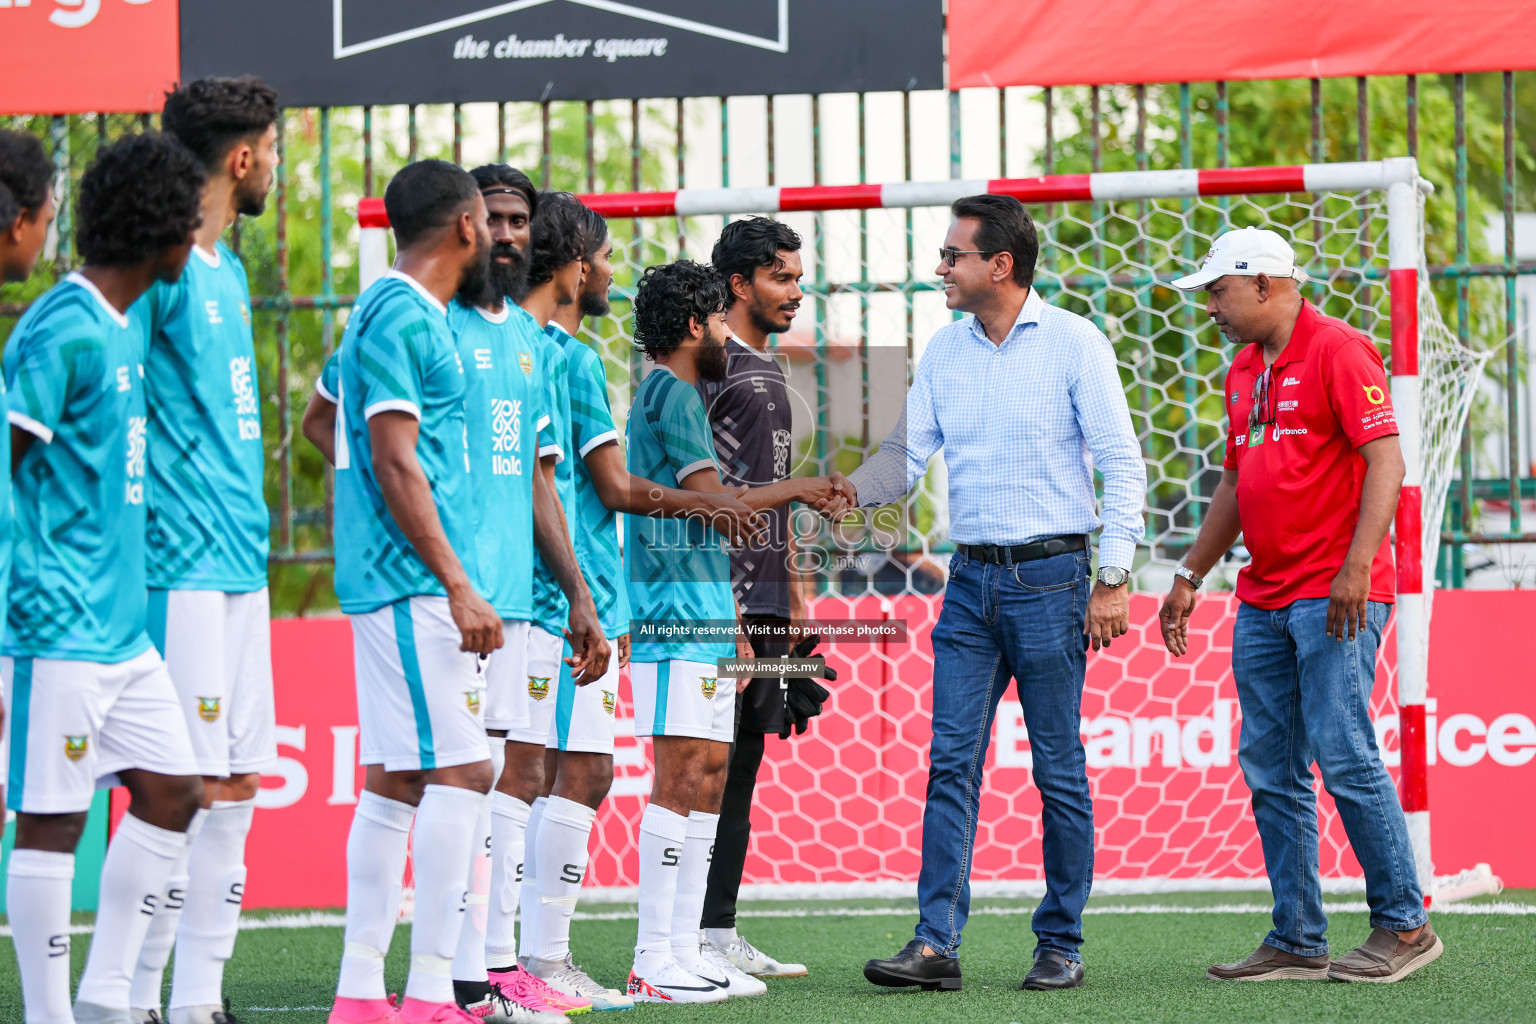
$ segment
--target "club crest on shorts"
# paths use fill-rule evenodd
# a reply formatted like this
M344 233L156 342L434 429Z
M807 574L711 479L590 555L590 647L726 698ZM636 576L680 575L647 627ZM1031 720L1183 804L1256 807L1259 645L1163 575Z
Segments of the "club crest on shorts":
M522 371L527 375L531 375L533 371L533 362L531 354L527 353L519 353L519 361Z
M616 704L616 693L604 690L602 693L602 705L605 712L610 715L614 715Z
M64 735L64 754L71 762L77 762L86 756L88 751L89 739L88 735L71 736Z
M702 694L706 700L713 700L717 691L717 677L700 676Z
M528 680L528 692L530 697L537 701L545 699L548 694L550 677L540 677L529 675Z
M221 697L197 697L199 718L210 723L217 721L221 713Z
M481 700L480 691L476 690L464 691L467 709L473 714L479 714L481 710Z

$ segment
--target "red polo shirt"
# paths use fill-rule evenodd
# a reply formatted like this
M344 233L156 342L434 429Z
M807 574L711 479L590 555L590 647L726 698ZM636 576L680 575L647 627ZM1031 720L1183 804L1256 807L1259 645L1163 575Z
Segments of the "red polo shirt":
M1249 428L1257 381L1265 369L1262 345L1250 344L1237 355L1227 376L1224 400L1230 415L1224 467L1238 471L1237 497L1244 541L1253 559L1238 575L1237 598L1262 609L1276 609L1300 599L1327 597L1356 531L1366 464L1356 449L1370 441L1399 433L1382 358L1367 337L1344 322L1324 315L1305 301L1288 344L1270 368L1269 397L1275 418L1260 431ZM1384 540L1372 563L1370 601L1393 602L1395 580L1389 540Z

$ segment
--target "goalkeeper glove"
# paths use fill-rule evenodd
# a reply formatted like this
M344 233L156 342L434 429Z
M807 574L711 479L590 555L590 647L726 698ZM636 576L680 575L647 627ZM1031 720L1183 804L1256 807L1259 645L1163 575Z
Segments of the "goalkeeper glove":
M830 692L811 677L788 677L784 682L785 705L784 723L781 729L780 738L787 739L793 730L796 735L804 734L811 718L821 714L823 706L830 696ZM803 640L792 649L791 656L797 658L809 658L820 641L820 636L811 636ZM824 678L830 681L836 681L837 677L835 670L824 668Z

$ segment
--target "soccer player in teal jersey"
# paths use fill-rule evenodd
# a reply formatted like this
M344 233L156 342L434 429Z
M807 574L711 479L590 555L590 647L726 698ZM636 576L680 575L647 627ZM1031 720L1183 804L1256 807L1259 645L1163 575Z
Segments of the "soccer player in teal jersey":
M553 726L546 743L554 757L554 770L547 773L536 844L527 857L538 895L525 920L534 944L523 965L559 990L591 999L596 1009L621 1009L634 1005L625 993L599 984L575 963L569 947L570 924L587 866L589 840L596 813L611 786L619 670L628 659L630 614L619 549L616 511L637 515L697 515L733 537L750 528L756 514L732 496L682 490L635 478L626 471L609 402L607 377L599 353L576 339L582 316L605 317L613 274L609 259L613 247L603 217L581 206L583 282L576 302L557 307L550 329L563 348L571 413L568 446L575 454L575 508L572 519L578 559L599 610L606 636L616 642L619 654L601 681L578 687L566 672L558 680Z
M480 294L462 294L450 305L449 319L466 372L468 437L473 479L481 578L485 593L502 618L505 644L486 664L485 726L498 779L505 768L505 740L508 730L525 727L530 719L526 641L534 614L533 567L535 547L555 543L560 549L553 557L580 586L569 598L587 629L595 628L596 616L549 480L538 471L539 430L548 428L547 390L541 368L541 329L531 315L507 297L525 292L532 215L537 208L537 193L525 174L507 165L485 165L472 171L486 205L492 244L488 287ZM475 914L463 928L453 966L454 989L460 1005L473 1013L489 1007L496 1020L525 1020L532 1011L559 1015L591 1008L588 1000L556 993L512 963L497 971L494 987L487 971L487 919ZM509 867L514 882L521 854L496 859L492 807L499 804L503 817L526 817L507 805L512 799L498 790L482 804L474 847L488 859L487 870L470 872L473 900L484 903L493 886L506 887ZM501 833L520 832L516 824L502 821ZM498 932L511 923L498 916Z
M700 924L709 861L715 838L734 723L735 679L720 674L718 660L751 655L745 640L731 641L737 618L727 553L696 518L682 521L632 516L626 522L625 570L637 636L632 637L631 673L637 736L653 736L654 786L639 829L639 924L636 954L627 992L637 1000L657 1002L715 1002L734 994L760 994L767 986L741 972L701 941ZM725 285L714 269L687 261L647 269L637 288L634 310L635 343L656 365L636 390L627 425L629 471L647 480L672 481L689 490L724 492L705 408L694 386L699 377L719 381L726 371ZM817 478L790 480L742 491L738 496L748 506L763 510L797 499L808 504L831 496L829 481ZM680 630L680 635L644 635L654 630Z
M3 357L11 428L15 531L8 627L1 667L11 709L9 807L19 813L15 847L9 861L7 903L28 1022L118 1022L129 1020L131 973L149 922L144 912L160 901L202 794L202 783L176 690L146 631L145 568L146 416L143 373L147 334L128 311L155 281L176 281L185 267L198 223L203 171L191 154L168 136L148 134L124 138L102 150L81 181L77 243L85 265L36 301L18 324ZM116 776L132 798L104 861L94 935L73 1014L69 998L69 931L74 854L96 787Z
M394 268L359 297L340 345L335 457L336 590L353 628L361 761L369 769L349 835L346 942L330 1024L473 1023L455 1002L449 971L458 940L477 815L493 780L481 709L484 658L502 645L501 619L477 589L471 468L466 442L464 371L448 324L446 302L486 275L489 249L485 205L471 176L451 164L430 159L411 164L394 176L383 197L399 250ZM411 936L411 969L399 1011L388 1001L382 969L397 915L403 867L413 819L416 914Z
M223 1024L223 965L233 951L245 881L244 851L261 774L276 758L267 579L269 514L263 492L265 470L248 285L243 263L219 237L240 216L259 216L275 178L277 95L257 78L201 78L168 94L161 122L204 166L203 218L188 266L177 282L156 284L139 303L150 333L145 378L148 423L147 540L150 635L176 684L204 783L204 806L188 830L189 840L156 911L134 975L132 1005L137 1021L152 1021L159 1014L163 973L174 942L177 951L169 1011L169 1024Z
M53 166L37 137L27 132L0 131L0 284L25 281L35 269L57 208L52 194ZM9 584L12 539L11 484L8 472L0 481L0 615L4 614L6 590ZM9 468L11 459L9 428L0 430L0 465ZM0 807L3 803L8 760L0 755ZM5 702L0 692L0 738L4 738ZM0 376L0 410L5 407L4 379ZM5 745L0 740L0 753Z

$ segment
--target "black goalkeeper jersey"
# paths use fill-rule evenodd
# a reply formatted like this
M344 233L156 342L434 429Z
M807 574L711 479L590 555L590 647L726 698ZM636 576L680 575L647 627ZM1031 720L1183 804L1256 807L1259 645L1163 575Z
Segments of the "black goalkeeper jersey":
M727 487L768 485L789 477L792 461L791 446L792 407L786 374L778 360L733 337L727 342L727 378L720 382L698 381L697 387L706 407L722 478ZM789 508L781 507L762 512L770 527L762 547L745 547L731 553L732 587L743 615L786 618L790 617L788 549Z

